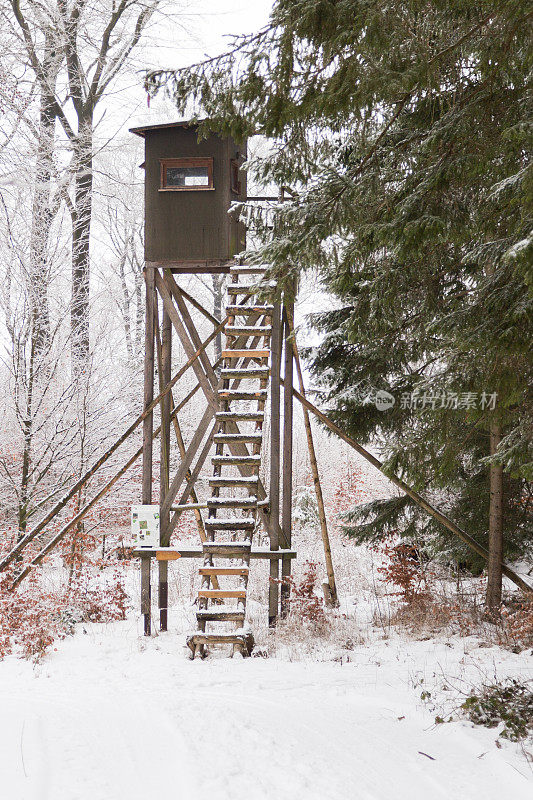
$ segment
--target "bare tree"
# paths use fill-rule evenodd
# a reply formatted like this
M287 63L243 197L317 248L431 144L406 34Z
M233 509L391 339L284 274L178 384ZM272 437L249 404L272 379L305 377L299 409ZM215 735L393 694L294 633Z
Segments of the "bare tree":
M9 339L0 363L4 371L2 379L14 401L3 405L5 435L0 456L0 483L4 483L11 504L14 497L17 513L18 536L23 537L30 517L55 497L69 480L72 469L73 446L77 436L72 420L71 406L75 391L73 384L62 379L64 360L59 323L48 329L47 342L39 342L35 335L34 320L29 312L34 301L26 280L20 281L17 274L13 275L12 265L8 265L0 297L0 307L3 312Z
M89 353L89 280L90 272L89 251L93 201L93 173L95 112L106 91L124 68L161 0L120 0L111 4L103 0L57 0L44 6L35 0L10 0L14 19L19 30L29 63L34 72L41 91L44 129L49 132L52 125L58 121L68 141L72 158L70 166L73 184L68 203L72 221L72 252L71 349L73 368L85 370ZM47 199L41 196L35 200L41 210ZM41 262L37 248L36 263Z
M137 142L128 142L121 145L99 170L100 178L106 181L101 192L104 196L100 219L109 247L110 259L104 262L105 270L114 274L118 280L118 291L113 291L119 311L123 327L128 360L131 368L138 368L144 342L144 280L143 275L144 253L144 221L143 200L144 184L137 165Z

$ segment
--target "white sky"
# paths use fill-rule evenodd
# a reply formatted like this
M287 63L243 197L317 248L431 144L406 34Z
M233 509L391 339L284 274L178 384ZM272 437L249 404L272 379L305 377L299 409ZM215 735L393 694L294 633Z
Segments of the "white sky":
M122 132L135 125L154 124L179 118L171 102L159 96L147 108L147 98L142 86L143 71L147 68L176 68L188 65L222 52L229 47L231 35L254 32L267 23L273 0L168 0L164 10L156 14L144 38L144 44L138 48L132 61L130 72L111 93L105 104L106 110L104 125L106 134L115 133L119 127Z

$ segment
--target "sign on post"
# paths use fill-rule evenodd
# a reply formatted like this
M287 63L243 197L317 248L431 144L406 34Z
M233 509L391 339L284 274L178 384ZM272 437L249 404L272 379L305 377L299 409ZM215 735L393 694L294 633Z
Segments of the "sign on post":
M160 546L160 511L158 505L136 505L131 507L131 532L133 545L139 549L148 548L152 549Z

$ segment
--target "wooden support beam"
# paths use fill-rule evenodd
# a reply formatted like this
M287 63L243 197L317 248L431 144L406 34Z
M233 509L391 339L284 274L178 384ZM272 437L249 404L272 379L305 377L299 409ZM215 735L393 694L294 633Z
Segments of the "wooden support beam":
M168 392L161 400L161 419L160 454L161 465L160 478L161 482L160 503L164 501L169 488L170 460L170 417L172 392ZM163 311L160 348L159 368L161 388L170 381L171 369L172 324L167 313ZM169 519L168 515L160 520L162 544L168 545L166 529L168 525Z
M145 331L144 376L144 411L149 410L153 400L154 380L154 353L155 333L154 329L156 296L153 270L144 271L146 292ZM150 504L152 495L152 453L153 413L150 409L143 421L143 461L142 484L142 504Z
M196 455L210 423L213 419L214 413L212 408L208 407L205 411L196 429L186 453L181 462L176 474L173 479L161 508L161 513L165 514L169 513L177 494ZM169 524L167 534L170 536L174 526Z
M190 341L190 349L193 351L200 341L200 337L178 286L174 278L171 273L167 271L164 276L164 280L170 291L175 301L189 337ZM204 369L210 384L213 391L216 391L217 382L217 378L206 352L204 351L198 360Z
M288 314L292 317L294 305L291 299L284 304L283 313L284 381L283 404L283 461L282 484L282 529L286 547L290 548L292 543L292 489L293 423L293 352ZM286 617L289 612L290 604L290 584L288 580L291 573L291 559L282 559L281 568L282 583L280 589L280 605L282 617Z
M339 605L328 529L322 490L311 425L308 412L304 407L303 412L311 468L317 504L318 513L325 558L326 569L328 581L324 586L325 602L327 606L334 607ZM301 394L305 398L305 389L294 329L293 316L289 308L287 310L287 322L290 333L294 358Z
M203 547L178 546L167 548L145 548L133 550L133 556L138 557L145 557L143 556L155 557L157 552L170 552L179 553L182 558L188 558L203 559L205 555L205 551ZM254 549L247 549L246 556L253 560L280 560L284 558L289 558L294 559L298 556L294 550L289 550L281 549L277 551L271 551L268 549L256 548ZM244 547L235 546L235 558L242 557ZM230 545L219 545L220 551L224 550L223 555L228 556L227 549ZM210 546L214 551L218 544L214 543ZM218 556L221 553L213 553Z
M211 322L216 326L220 325L221 320L218 319L212 314L201 304L182 287L178 286L179 291L181 295L185 298Z
M441 512L424 499L420 494L410 487L400 478L387 472L380 461L368 451L354 440L305 397L293 388L293 395L305 408L317 416L324 424L328 428L354 449L403 492L409 496L417 504L449 530L457 536L474 551L487 560L489 555L487 550ZM526 592L533 592L533 587L504 562L502 562L502 573L519 588Z
M198 350L180 369L159 395L152 401L129 427L108 449L78 480L63 498L57 502L41 521L18 542L0 563L0 572L6 569L18 556L24 549L68 503L98 470L116 451L151 413L160 400L162 395L170 391L177 382L190 367L199 355ZM216 330L202 343L202 349L206 348L214 339L218 331ZM86 505L79 514L83 516L76 515L77 521L81 520L88 509ZM172 413L177 413L176 408ZM221 323L221 329L225 323Z
M154 391L154 357L156 300L154 278L153 271L144 271L146 291L145 316L144 390L144 410L148 408L153 401ZM142 505L151 505L152 496L153 430L153 412L150 412L143 422L143 456L142 479ZM142 558L141 565L141 612L143 616L144 636L151 636L151 574L150 561Z
M279 549L279 538L277 532L279 525L280 478L280 381L281 359L281 329L280 304L276 302L272 316L271 355L271 382L270 386L271 412L270 469L269 495L270 503L270 520L278 523L270 532L270 549L274 551ZM275 625L278 615L279 591L279 562L272 560L270 564L269 599L269 625Z
M143 627L145 636L151 636L151 559L145 556L141 557L141 558L141 613L143 617Z
M179 500L179 505L185 504L193 489L200 472L212 446L214 438L219 428L219 424L216 420L210 432L207 437L202 450L193 469L192 470L188 479L184 490ZM170 523L169 530L170 536L174 530L182 512L177 510L173 516Z
M156 286L157 290L162 298L164 307L169 315L186 355L190 358L190 354L194 352L194 348L188 336L183 322L173 302L173 300L167 285L157 270L154 270ZM215 411L217 407L217 403L213 387L209 381L202 365L198 360L194 360L193 369L198 380L207 399L208 403ZM201 355L206 356L203 350Z
M169 545L168 528L170 521L170 513L162 514L161 506L165 499L169 488L170 454L170 415L172 400L172 391L163 396L160 403L161 423L160 450L160 540L162 545ZM168 313L163 308L162 325L160 331L159 326L158 306L156 301L154 305L154 318L158 363L158 371L160 390L169 382L171 375L171 361L172 327ZM168 562L160 560L158 567L158 599L160 630L166 632L168 625Z

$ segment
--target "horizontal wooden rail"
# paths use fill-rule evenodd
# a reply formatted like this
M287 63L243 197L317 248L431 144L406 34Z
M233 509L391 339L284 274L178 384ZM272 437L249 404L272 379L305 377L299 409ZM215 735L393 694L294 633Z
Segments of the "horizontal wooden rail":
M132 549L132 555L135 557L156 557L157 553L171 552L179 553L182 558L203 558L204 554L203 548L186 546L187 547L172 547L166 548L162 547L152 548L140 548ZM283 558L296 558L296 551L292 550L282 550L272 551L265 549L257 548L246 554L252 559L258 559L275 560ZM127 543L124 547L128 548Z

